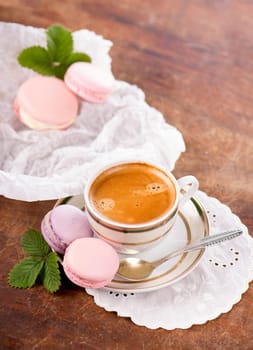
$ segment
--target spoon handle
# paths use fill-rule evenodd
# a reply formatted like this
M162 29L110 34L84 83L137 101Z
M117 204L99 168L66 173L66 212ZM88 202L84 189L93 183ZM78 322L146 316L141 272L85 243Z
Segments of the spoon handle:
M217 234L206 237L201 239L175 251L153 262L152 263L153 266L157 266L166 261L174 257L182 254L186 252L189 252L197 250L202 248L220 243L226 240L230 240L242 234L244 232L243 231L239 229L234 229L236 230L232 230Z

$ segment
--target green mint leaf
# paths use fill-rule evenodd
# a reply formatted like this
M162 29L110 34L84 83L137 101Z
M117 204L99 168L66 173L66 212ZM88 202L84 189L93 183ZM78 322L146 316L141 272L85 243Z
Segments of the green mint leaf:
M33 256L38 256L43 257L47 255L51 250L50 246L47 243L44 239L41 233L37 231L32 229L28 229L25 233L22 239L22 245L25 252Z
M48 291L52 293L56 292L59 288L61 284L61 281L59 268L58 263L59 259L56 253L55 252L51 252L47 257L45 261L45 264L41 274L42 281L44 286Z
M25 49L20 53L18 57L18 61L20 65L24 67L29 68L42 75L51 76L55 76L58 78L63 79L66 71L70 65L74 63L79 61L86 62L91 62L90 56L84 53L76 52L75 54L73 51L73 41L72 34L70 31L59 25L54 25L49 27L46 33L47 41L47 49L40 46L35 46Z
M47 45L48 53L54 65L64 62L67 57L72 53L73 49L73 41L71 32L67 30L61 26L57 25L54 25L49 27L46 33L47 35Z
M46 49L42 47L38 46L34 46L32 47L24 49L20 54L19 53L18 60L19 64L24 67L29 68L43 75L51 76L54 75L54 71L52 66L50 57Z
M44 262L41 258L35 257L27 257L29 258L24 258L21 262L14 266L14 267L10 272L8 276L8 282L12 287L19 288L28 288L32 287L35 283L37 278L43 267L44 263Z
M59 66L55 66L54 69L54 74L57 78L62 79L64 79L64 74L65 76L66 70L67 70L69 65L65 63L60 64Z
M91 60L91 57L88 55L84 53L76 52L72 53L71 53L67 59L66 62L69 65L73 64L73 63L81 61L82 62L89 62L90 64Z

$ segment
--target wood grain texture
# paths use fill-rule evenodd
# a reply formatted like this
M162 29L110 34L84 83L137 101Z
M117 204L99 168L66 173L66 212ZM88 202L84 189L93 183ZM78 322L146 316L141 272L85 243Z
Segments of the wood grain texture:
M253 159L253 20L253 2L245 0L240 1L214 0L148 0L144 1L128 0L124 1L82 0L63 1L59 0L0 0L0 20L42 27L57 23L61 24L73 30L87 28L113 41L114 45L111 51L113 62L113 71L116 77L138 85L145 91L148 102L162 112L168 122L175 126L183 133L187 150L178 161L174 172L177 177L192 173L199 179L201 189L225 203L238 215L251 233L253 228L252 209L253 190L252 181ZM252 304L253 292L252 284L242 299L231 311L208 323L185 330L166 331L161 329L153 330L134 325L131 321L99 308L84 291L64 280L60 293L51 296L40 286L27 290L16 290L9 287L6 281L8 272L23 255L20 244L20 238L28 226L39 229L41 218L53 205L53 201L26 203L0 197L1 284L0 289L0 349L76 349L99 350L121 349L144 350L168 349L187 350L197 349L216 350L232 349L248 350L253 348L253 308Z

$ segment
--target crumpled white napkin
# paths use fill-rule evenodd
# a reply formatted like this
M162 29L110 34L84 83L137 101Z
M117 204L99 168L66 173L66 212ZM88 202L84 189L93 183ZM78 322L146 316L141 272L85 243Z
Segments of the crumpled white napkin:
M75 123L65 131L38 131L32 130L23 125L16 117L13 108L13 104L19 85L35 73L18 65L16 57L23 48L35 45L45 46L46 42L45 30L12 23L0 22L0 59L1 69L0 94L0 194L10 198L29 201L53 199L81 193L88 178L95 169L110 162L128 159L136 159L150 161L172 170L181 152L185 151L185 146L182 135L177 129L166 123L162 114L146 103L143 91L137 87L122 81L117 81L117 88L105 104L93 104L82 101L79 115ZM91 56L94 63L106 69L111 70L111 59L108 53L112 45L110 41L104 39L93 32L86 30L81 30L73 33L75 50L86 52Z

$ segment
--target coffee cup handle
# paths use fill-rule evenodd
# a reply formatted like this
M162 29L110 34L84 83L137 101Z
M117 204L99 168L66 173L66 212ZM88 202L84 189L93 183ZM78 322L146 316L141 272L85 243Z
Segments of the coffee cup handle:
M193 196L198 189L199 188L199 184L198 180L193 176L189 175L178 179L177 181L179 186L179 190L180 194L179 199L179 209Z

